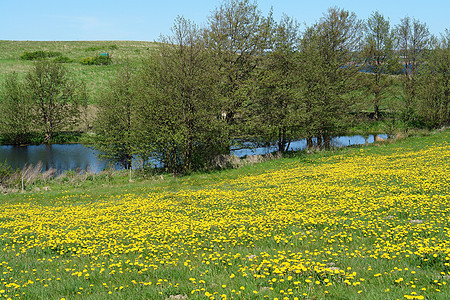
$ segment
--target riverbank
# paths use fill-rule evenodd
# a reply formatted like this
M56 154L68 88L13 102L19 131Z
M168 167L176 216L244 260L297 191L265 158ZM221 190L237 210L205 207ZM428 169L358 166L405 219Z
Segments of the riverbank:
M113 186L128 185L130 181L139 182L154 181L174 177L174 174L166 174L161 170L136 168L132 170L119 170L112 165L104 164L101 171L100 166L90 163L85 163L84 167L79 167L73 170L61 171L51 165L46 165L39 161L34 164L27 164L23 169L16 169L9 167L4 163L0 164L0 170L3 170L3 181L2 193L32 192L54 190L63 190L69 188L94 188L104 185ZM214 166L207 170L199 171L198 174L208 174L219 170L236 169L280 158L302 158L327 155L331 155L342 152L349 151L353 148L377 147L399 142L412 137L418 138L436 134L446 129L434 132L424 131L412 131L407 134L399 134L395 137L387 139L378 138L374 145L362 142L351 146L346 145L347 139L343 138L343 143L327 150L315 148L290 151L282 155L278 153L273 154L264 148L249 150L245 153L238 149L235 155L223 156L217 159ZM69 154L63 151L61 155L68 159ZM60 153L55 148L51 153ZM96 159L95 154L89 153L91 157ZM76 156L83 155L77 152ZM41 153L40 157L47 156ZM57 165L61 166L61 161ZM61 147L65 145L56 145Z

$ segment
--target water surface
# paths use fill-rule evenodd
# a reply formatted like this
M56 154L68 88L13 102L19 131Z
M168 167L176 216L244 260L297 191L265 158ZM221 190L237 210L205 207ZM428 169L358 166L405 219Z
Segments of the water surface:
M44 171L52 167L61 172L68 170L84 170L96 173L108 167L110 162L98 158L99 152L81 144L54 144L52 145L40 145L18 146L4 145L0 147L0 162L6 161L12 168L23 168L25 164L31 164L36 165L39 161L43 163ZM332 145L337 147L369 143L373 143L374 139L373 135L369 136L367 140L362 136L357 135L355 136L345 136L337 137L332 140ZM248 148L232 150L231 154L241 157L248 155L265 154L272 152L277 151L277 147L273 146L271 147L264 147ZM291 143L288 150L303 150L306 146L306 140L302 139ZM387 135L379 135L379 137L386 139ZM121 165L115 164L115 168L120 169Z

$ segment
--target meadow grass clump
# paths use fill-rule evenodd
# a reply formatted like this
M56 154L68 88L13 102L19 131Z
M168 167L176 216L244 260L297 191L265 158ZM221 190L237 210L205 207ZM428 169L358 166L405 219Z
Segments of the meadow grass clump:
M61 55L54 58L54 60L55 62L60 63L69 63L73 62L73 60L66 56Z
M422 137L414 137L380 145L348 148L333 152L322 152L304 157L282 158L227 171L128 183L101 182L97 185L56 189L25 194L4 195L0 202L0 244L2 248L0 266L3 275L0 287L5 298L42 299L363 299L448 299L450 295L450 244L448 220L450 205L449 159L450 155L449 135L448 131ZM77 174L67 174L72 179Z
M95 56L91 57L86 57L81 59L80 62L81 64L86 65L108 65L112 63L112 60L110 56Z
M58 57L62 56L62 53L60 52L48 51L37 50L39 51L28 52L24 52L20 57L20 59L25 60L36 60L49 58L54 57Z

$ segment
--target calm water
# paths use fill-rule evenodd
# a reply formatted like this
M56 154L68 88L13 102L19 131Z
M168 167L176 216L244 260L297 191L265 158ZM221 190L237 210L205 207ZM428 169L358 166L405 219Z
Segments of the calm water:
M8 145L0 146L0 163L6 160L8 164L14 168L22 168L26 164L36 164L41 161L45 169L52 167L59 171L74 170L88 170L92 172L99 172L108 166L109 162L98 158L99 152L79 144L55 144L51 145L12 146ZM344 146L362 144L366 142L365 138L361 136L343 136L332 139L332 146ZM261 148L232 150L231 153L237 156L242 157L246 155L265 154L278 150L276 147L259 147ZM306 146L306 140L300 140L291 143L289 150L303 150ZM370 135L367 142L372 144L374 140L374 135ZM388 135L378 135L385 139ZM117 164L116 168L121 168Z
M0 146L0 161L3 162L6 160L8 164L14 168L22 168L26 164L31 164L35 165L40 161L42 162L44 169L48 169L52 167L60 171L83 169L93 172L99 172L108 166L108 161L100 160L98 157L99 152L79 144L55 144L51 145L40 145L18 146L12 146L8 145Z
M366 139L363 136L358 135L354 136L342 136L333 138L331 145L338 147L354 145L362 144L366 143ZM246 155L265 154L276 151L279 149L275 146L272 147L263 147L251 149L243 149L232 151L232 155L233 154L237 156L242 157ZM290 146L288 150L291 151L302 150L306 148L306 139L302 139L297 141L291 142ZM370 135L367 140L367 143L374 143L374 136ZM388 137L386 134L380 134L379 137L385 139Z

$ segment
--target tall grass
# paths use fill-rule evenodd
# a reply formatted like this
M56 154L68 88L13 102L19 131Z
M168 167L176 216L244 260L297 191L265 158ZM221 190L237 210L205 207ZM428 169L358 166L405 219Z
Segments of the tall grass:
M95 184L101 183L122 182L128 176L130 182L134 178L141 180L151 178L160 178L162 175L161 170L147 170L143 169L125 170L117 170L111 165L99 172L92 172L88 167L85 169L69 170L61 172L52 167L45 170L41 161L36 164L27 164L21 169L13 170L6 164L0 164L0 171L4 174L0 183L0 191L4 192L31 191L40 190L40 187L47 185L78 186L85 185L88 183ZM281 153L270 154L270 153L266 155L252 155L242 158L232 155L221 155L216 157L205 171L231 169L236 169L275 159L282 158Z
M41 161L36 164L25 164L22 169L13 170L5 164L0 164L0 169L5 171L1 174L5 174L0 182L0 192L7 193L22 191L35 191L44 188L45 191L49 189L48 185L53 185L57 184L67 186L80 185L88 181L110 181L113 176L117 176L120 172L112 169L111 167L100 172L96 173L89 170L89 167L85 169L69 170L62 172L53 167L51 167L45 170Z

